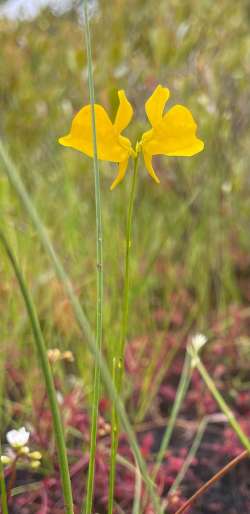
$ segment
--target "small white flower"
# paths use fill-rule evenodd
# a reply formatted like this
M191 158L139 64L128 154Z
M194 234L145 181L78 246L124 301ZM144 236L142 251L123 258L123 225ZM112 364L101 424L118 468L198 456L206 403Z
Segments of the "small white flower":
M206 344L207 340L207 338L204 334L198 333L192 337L192 341L191 342L193 347L196 351L198 353L202 347Z
M30 432L26 431L25 427L22 427L18 430L12 430L8 432L7 431L6 438L8 442L12 448L20 448L26 445L28 441L30 436Z

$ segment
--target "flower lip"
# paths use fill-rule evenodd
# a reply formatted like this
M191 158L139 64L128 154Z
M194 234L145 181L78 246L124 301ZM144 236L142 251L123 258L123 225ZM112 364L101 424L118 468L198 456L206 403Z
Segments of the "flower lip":
M133 110L132 106L126 97L124 90L119 90L118 95L119 103L114 123L110 120L109 116L103 107L97 103L94 106L96 131L97 153L97 159L117 163L119 167L117 176L111 186L111 190L123 179L126 173L129 157L135 157L136 156L129 139L122 135L122 131L127 128L133 115ZM59 138L59 143L65 146L71 147L82 152L90 157L94 156L92 124L92 110L91 105L86 105L77 113L73 120L69 134L63 137Z
M30 436L30 432L27 431L25 427L22 427L18 430L12 430L8 432L7 431L6 438L11 447L16 448L20 448L26 445L28 441Z
M189 109L182 105L176 105L164 114L165 105L170 95L169 90L159 84L145 104L146 114L151 124L151 128L143 134L141 140L145 166L148 172L154 180L158 183L160 182L153 168L152 161L153 155L164 155L169 157L174 156L180 156L190 157L202 151L204 147L204 143L196 135L197 125Z

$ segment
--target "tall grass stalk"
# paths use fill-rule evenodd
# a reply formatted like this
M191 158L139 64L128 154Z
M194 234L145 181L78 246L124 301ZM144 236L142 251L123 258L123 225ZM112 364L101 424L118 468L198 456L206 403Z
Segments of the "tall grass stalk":
M88 75L89 94L91 107L92 129L93 153L93 163L95 190L96 222L96 257L97 279L97 292L96 315L96 346L101 352L102 340L103 300L103 259L102 236L102 221L101 202L100 179L100 175L97 150L96 123L95 118L95 110L94 106L95 102L94 86L92 62L91 40L88 13L87 0L84 0L83 5L85 25L85 34L87 53ZM93 393L92 403L91 424L90 449L90 454L87 485L86 504L85 510L86 514L91 514L92 510L94 482L96 446L99 401L100 395L101 379L99 363L95 359L94 370Z
M9 260L12 266L22 294L32 328L36 348L44 378L50 406L54 428L54 434L56 442L60 469L61 479L65 505L65 510L66 514L74 514L73 500L69 469L63 427L60 415L53 378L47 355L47 350L34 304L14 255L7 240L2 232L0 232L0 240L4 247Z
M174 481L168 492L168 496L172 496L176 492L183 480L186 474L196 455L201 443L204 434L209 421L209 416L205 416L201 421L199 425L192 444L190 449L185 460Z
M137 471L135 475L135 476L134 497L132 510L132 514L139 514L140 512L140 505L142 489L142 483L140 471L137 465Z
M136 181L138 172L138 154L134 161L134 168L132 178L129 200L126 229L126 242L125 265L125 272L123 298L122 318L121 333L119 343L113 357L113 378L118 394L121 395L124 370L124 355L127 333L128 320L129 302L130 270L130 258L132 242L132 229L133 211L135 196ZM113 510L114 492L116 468L116 459L118 446L119 432L119 420L114 403L112 406L111 433L111 457L109 483L109 491L108 514L112 514Z
M175 494L177 490L180 486L188 470L194 459L201 444L202 439L207 427L208 423L215 423L222 420L221 414L211 414L213 415L204 416L200 423L198 427L191 446L187 455L173 483L168 492L168 498ZM166 508L168 503L167 499L162 502L163 513ZM224 422L224 415L223 418Z
M198 356L195 360L195 365L208 388L211 393L218 404L221 410L225 415L229 423L238 437L244 447L250 452L250 439L246 435L241 428L240 424L239 424L230 408L229 408L221 394L217 388L216 385Z
M14 164L7 153L1 139L0 142L0 156L3 162L5 171L14 189L18 195L32 222L43 247L49 256L52 262L57 275L64 287L65 292L72 306L76 319L81 330L85 337L86 345L96 360L101 370L102 378L111 399L114 403L121 423L126 434L142 474L143 479L147 486L152 502L156 507L159 503L159 499L155 491L155 487L148 473L146 464L139 449L134 432L127 415L122 401L117 393L109 370L106 361L96 346L96 342L91 329L89 322L74 290L71 282L48 236L45 228L26 189Z
M171 437L173 432L177 417L186 394L190 382L191 376L191 359L188 353L186 353L183 367L181 377L179 382L175 399L173 407L171 411L170 417L168 421L168 425L164 434L158 454L156 459L156 463L153 474L153 479L155 480L165 454L168 448Z

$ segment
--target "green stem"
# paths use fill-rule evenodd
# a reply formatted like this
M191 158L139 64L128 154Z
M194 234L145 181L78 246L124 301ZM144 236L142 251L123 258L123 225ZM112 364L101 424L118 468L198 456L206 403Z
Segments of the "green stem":
M101 370L102 378L111 399L115 404L120 421L127 436L142 474L142 477L146 485L154 505L159 505L159 499L155 491L155 488L149 476L146 465L137 442L135 434L127 415L122 401L117 392L105 359L96 346L96 342L91 329L89 322L76 294L71 281L58 256L36 209L25 187L16 167L10 158L1 140L0 141L0 156L4 164L4 170L21 201L31 220L43 247L51 259L53 266L58 277L62 282L66 294L69 299L79 327L85 338L86 345L96 360Z
M140 512L140 505L142 493L142 484L141 475L139 470L137 466L136 471L135 478L134 495L132 511L132 514L139 514Z
M165 454L166 454L176 421L179 412L187 391L190 382L191 376L190 370L191 372L190 356L186 353L185 359L180 380L178 386L177 392L173 407L171 411L170 417L168 421L168 425L164 434L158 454L156 459L156 463L153 474L153 480L155 480Z
M127 333L129 302L130 276L130 260L132 241L131 243L132 231L133 208L134 206L136 181L138 172L138 154L134 161L134 167L129 198L129 202L126 229L126 243L125 266L125 273L123 299L122 318L121 335L117 349L113 358L113 378L116 389L119 395L121 394L124 369L124 355ZM119 434L119 420L115 405L112 403L111 430L111 460L110 465L109 488L108 514L112 514L113 510L115 480L116 468L116 462Z
M116 463L118 444L118 438L119 436L118 431L118 427L119 423L117 415L116 408L112 401L111 424L111 453L110 462L109 485L108 509L108 514L112 514L113 510L114 493L115 481L116 467ZM116 386L117 357L113 357L112 368L112 372L113 382Z
M176 396L173 407L171 411L170 417L168 421L168 425L165 431L161 444L159 451L156 458L156 463L154 468L152 478L154 482L155 480L161 465L163 458L167 451L169 444L174 428L178 414L190 383L191 375L191 362L190 357L188 353L186 353L183 367L181 377L179 382L177 391ZM144 500L144 506L146 502L146 496ZM159 509L159 514L162 511Z
M54 433L57 446L58 455L65 506L66 514L74 514L73 502L71 485L64 434L63 427L59 411L57 399L51 369L48 360L46 346L38 319L33 301L27 288L21 272L13 253L3 233L0 231L0 239L4 247L17 279L25 304L30 321L33 333L37 351L46 386L46 388L50 405L54 429Z
M85 35L86 40L88 71L88 80L92 122L93 158L93 162L95 189L96 223L96 256L97 278L97 292L96 315L96 346L101 352L102 340L103 306L103 260L102 237L102 221L101 204L100 175L97 150L96 124L95 117L95 110L94 106L95 102L93 73L92 64L91 40L88 13L87 0L84 0ZM92 510L94 483L95 461L97 432L98 414L101 383L100 364L95 360L94 369L94 376L91 421L90 454L87 485L86 504L85 510L86 514L91 514Z
M4 468L2 462L0 457L0 485L1 501L1 510L2 514L8 514L8 510L7 493L5 478L4 472ZM2 426L3 418L2 414L3 412L3 403L2 398L3 400L2 387L2 380L1 383L1 395L0 416L0 426ZM4 368L1 362L1 377L4 378ZM0 440L0 456L1 457L2 453L2 449L1 438Z
M130 259L132 243L132 226L133 212L135 196L135 191L136 181L138 173L138 162L139 156L137 155L134 161L134 167L130 191L128 212L126 230L126 245L125 268L125 279L124 283L123 304L122 328L121 333L120 343L118 348L119 356L123 361L127 334L128 319L129 301L130 277ZM123 372L123 365L122 367L122 372L119 374L122 380Z
M184 462L173 483L168 492L168 497L175 494L186 474L196 455L199 448L210 417L204 417L199 425L192 444L187 456Z
M240 425L236 419L233 413L226 403L206 369L198 357L195 363L196 366L203 379L209 390L217 402L220 408L227 418L233 429L237 435L243 446L250 452L250 441L249 439L242 430Z
M6 487L4 472L3 466L1 460L0 461L0 484L1 498L1 502L2 514L8 514L8 513L7 492Z

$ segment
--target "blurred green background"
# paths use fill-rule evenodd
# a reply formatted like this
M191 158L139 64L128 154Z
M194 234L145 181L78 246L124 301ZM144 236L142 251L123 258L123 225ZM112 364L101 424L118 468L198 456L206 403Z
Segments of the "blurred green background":
M144 103L158 83L170 88L171 96L168 107L180 102L190 108L198 124L198 136L205 141L205 151L192 158L156 158L154 164L162 183L158 187L148 175L141 160L135 209L129 338L146 337L152 342L156 362L161 351L161 342L167 332L180 305L186 306L179 322L181 338L196 330L209 332L211 319L218 315L226 316L231 304L245 304L250 297L249 287L241 277L249 274L250 178L249 172L250 100L250 6L248 0L211 2L207 0L114 0L91 3L91 21L96 98L114 118L118 102L117 89L123 88L134 107L135 116L126 133L134 143L142 132L149 128L144 109ZM78 5L58 17L47 8L31 20L10 20L0 17L0 135L15 162L73 282L93 326L95 321L95 216L92 161L78 152L60 147L57 138L67 133L74 113L88 101L86 58L82 17ZM0 162L0 195L1 223L11 242L35 299L48 347L73 350L77 362L70 371L84 380L88 397L91 387L90 358L75 324L72 313L34 230L6 179ZM115 165L100 162L103 206L105 286L104 341L107 356L119 333L124 251L124 236L130 169L123 183L111 193L109 187L116 173ZM3 253L1 252L0 291L2 367L8 366L11 349L11 363L26 373L25 389L27 409L31 408L31 386L37 377L30 329L16 283ZM144 395L152 380L147 377ZM152 365L147 372L153 376L155 371Z

